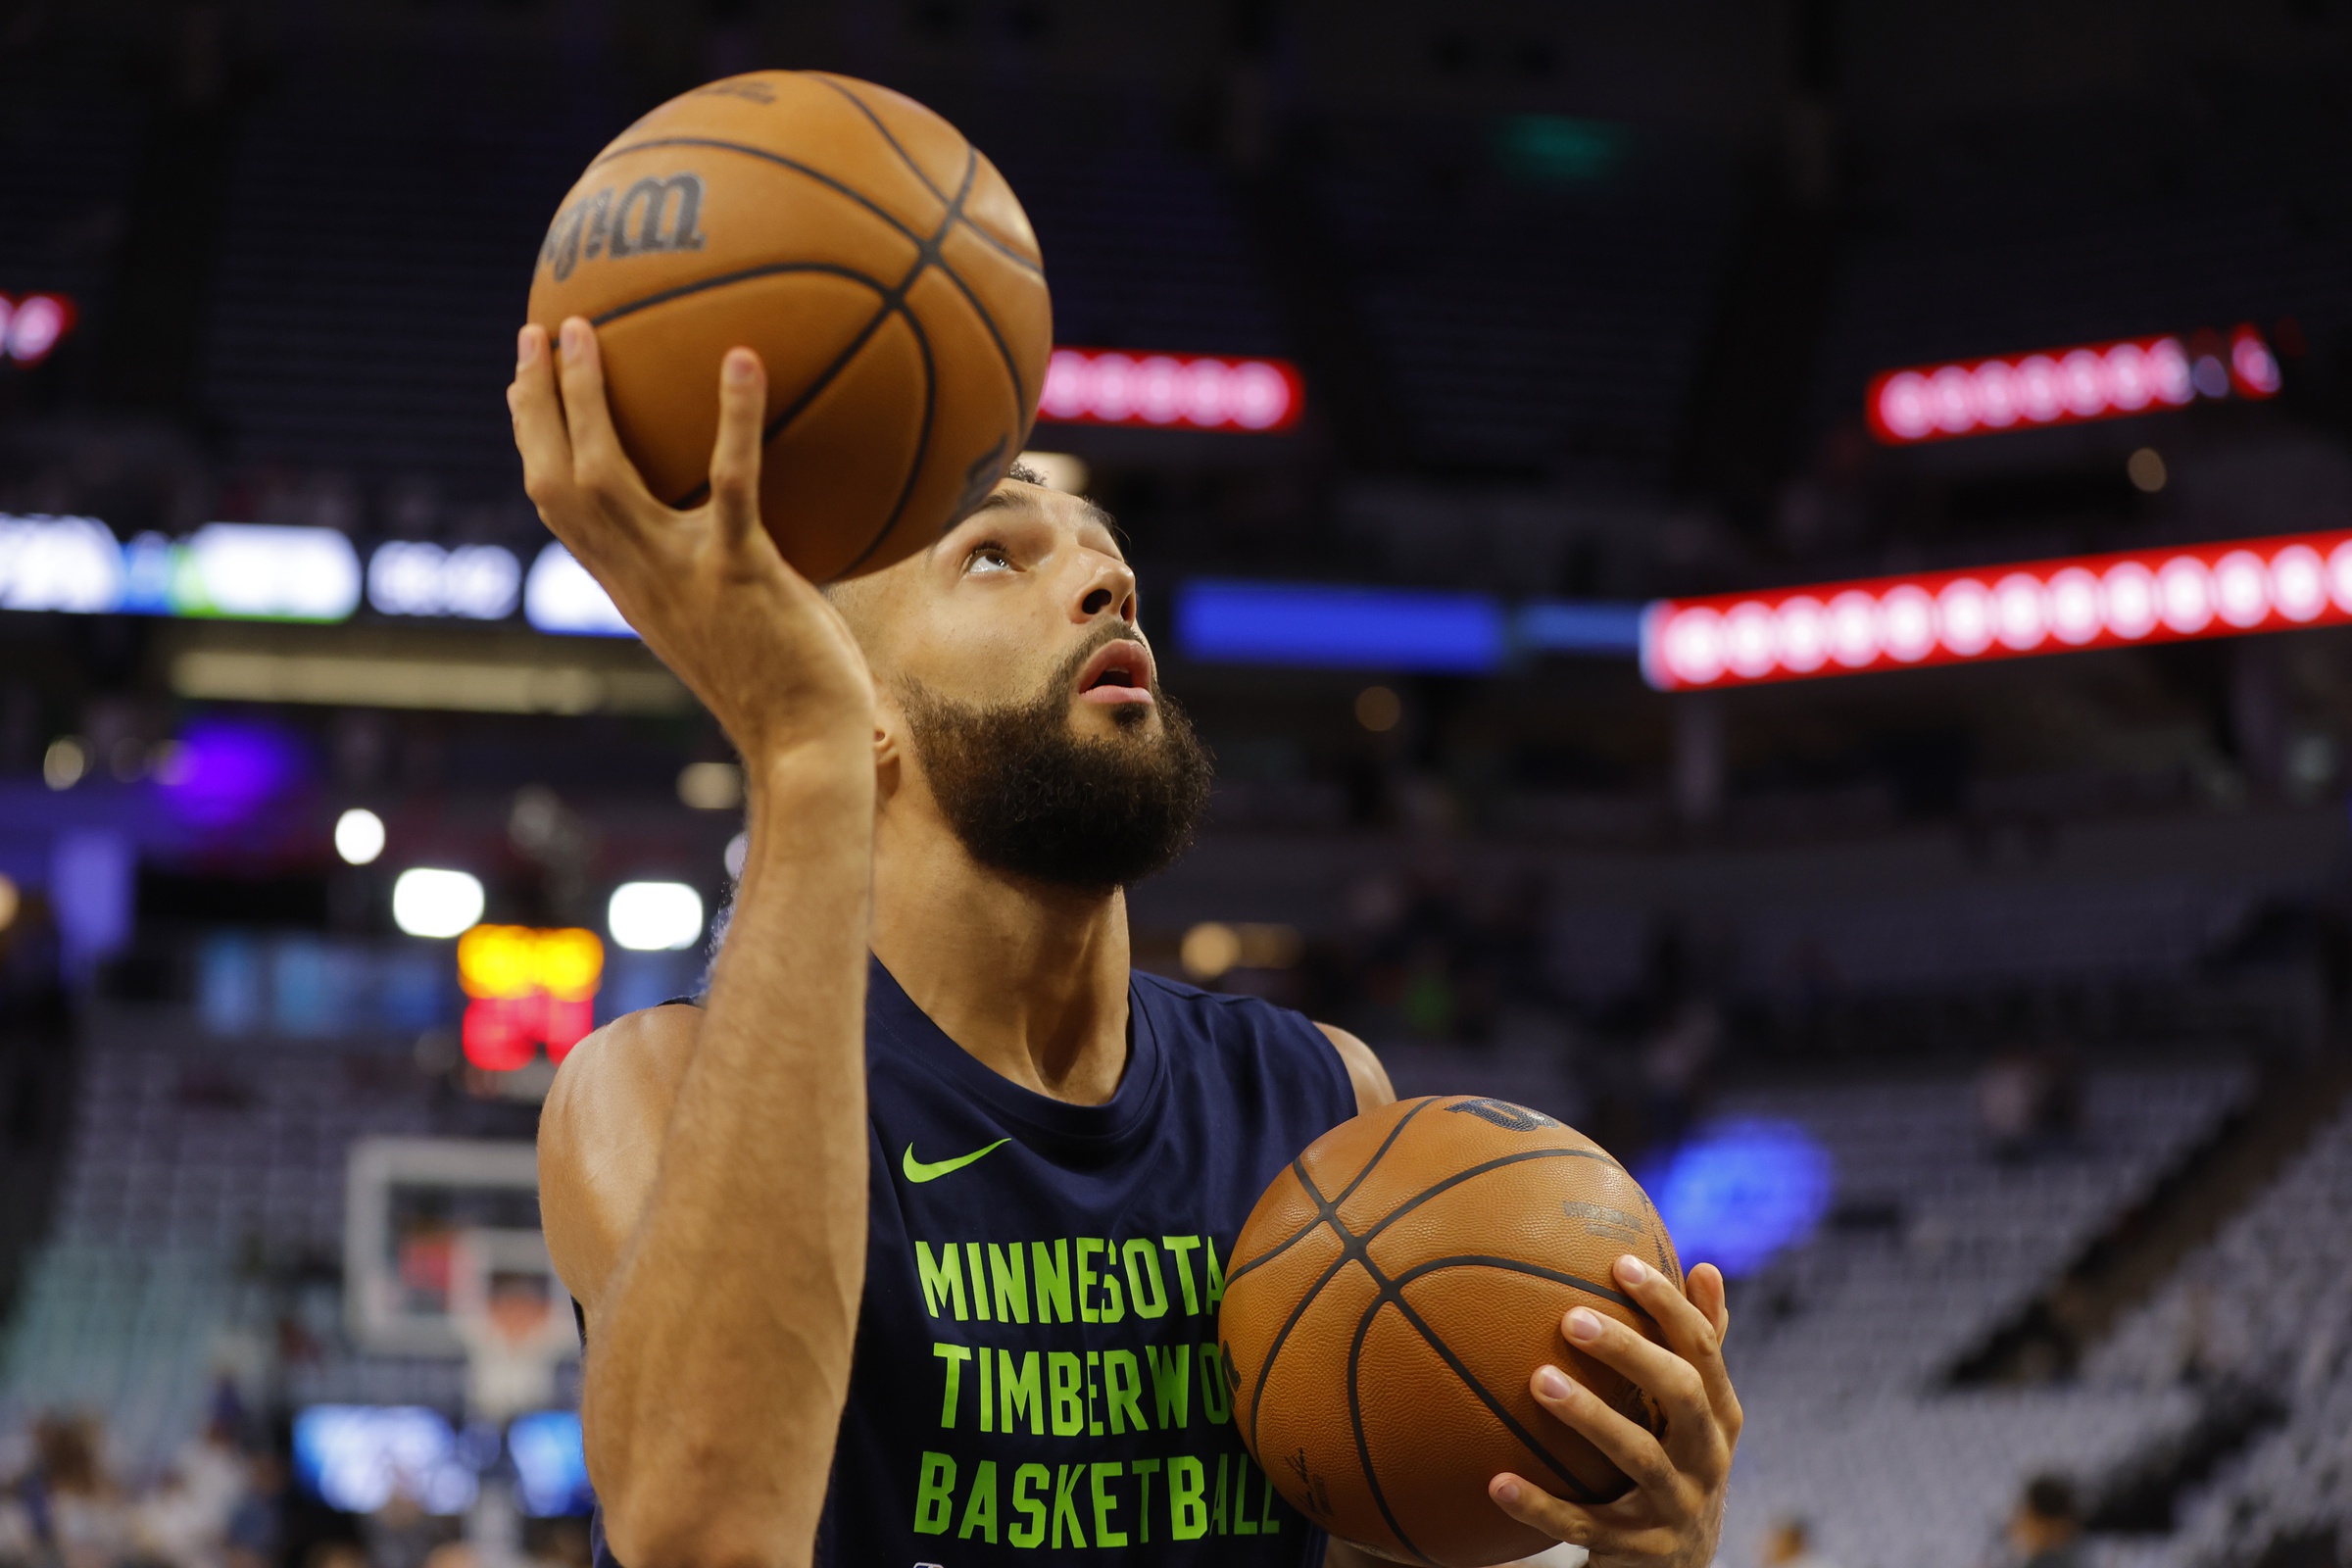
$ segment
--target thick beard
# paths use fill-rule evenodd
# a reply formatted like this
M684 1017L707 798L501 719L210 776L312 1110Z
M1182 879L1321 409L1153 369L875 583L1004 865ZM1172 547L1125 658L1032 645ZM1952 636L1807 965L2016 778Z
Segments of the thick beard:
M1148 732L1151 708L1138 704L1109 709L1119 733L1104 739L1082 739L1070 731L1070 704L1079 668L1115 634L1094 638L1050 678L1039 696L1023 702L975 707L942 699L909 681L901 688L915 750L935 798L967 853L986 866L1051 885L1088 893L1107 892L1164 869L1187 849L1208 797L1214 761L1179 708L1152 687L1163 724L1155 737Z

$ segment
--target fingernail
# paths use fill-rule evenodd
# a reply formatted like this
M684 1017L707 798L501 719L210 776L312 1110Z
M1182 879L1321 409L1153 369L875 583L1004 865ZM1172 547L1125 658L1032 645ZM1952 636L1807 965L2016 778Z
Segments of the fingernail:
M1571 1387L1567 1379L1556 1369L1546 1366L1540 1369L1536 1376L1537 1391L1544 1396L1554 1399L1567 1399L1571 1394Z
M1520 1488L1517 1482L1510 1480L1502 1480L1495 1488L1495 1494L1499 1501L1506 1503L1516 1503L1520 1495Z
M1616 1276L1629 1287L1636 1286L1643 1282L1650 1272L1646 1265L1628 1253L1620 1257L1615 1267Z
M747 383L754 378L755 367L752 355L747 352L738 350L730 352L725 359L723 368L726 378L732 383L739 385Z
M1579 1307L1570 1311L1567 1316L1567 1329L1569 1338L1584 1342L1590 1342L1598 1338L1601 1332L1601 1323L1596 1314L1587 1308Z
M586 325L576 318L567 319L562 324L561 337L563 351L568 357L581 353L585 346Z
M518 330L516 346L517 368L529 366L537 356L537 335L528 324Z

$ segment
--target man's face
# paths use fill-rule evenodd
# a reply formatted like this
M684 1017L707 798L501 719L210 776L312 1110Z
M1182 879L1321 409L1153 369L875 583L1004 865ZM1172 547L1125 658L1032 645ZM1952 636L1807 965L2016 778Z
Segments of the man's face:
M1152 653L1137 623L1137 585L1104 514L1081 499L1010 478L932 548L853 589L853 616L941 809L970 853L985 864L1055 884L1097 891L1151 874L1181 853L1205 799L1210 764L1181 711L1159 692Z

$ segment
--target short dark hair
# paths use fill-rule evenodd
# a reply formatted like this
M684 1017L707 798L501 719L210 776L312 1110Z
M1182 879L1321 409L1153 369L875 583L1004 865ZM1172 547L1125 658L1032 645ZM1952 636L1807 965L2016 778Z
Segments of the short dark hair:
M2034 1515L2046 1520L2071 1522L2077 1518L2077 1495L2073 1484L2064 1477L2053 1474L2044 1474L2033 1478L2026 1487L2025 1499L2027 1507Z
M1044 473L1016 460L1007 469L1005 477L1021 482L1044 488L1053 488Z

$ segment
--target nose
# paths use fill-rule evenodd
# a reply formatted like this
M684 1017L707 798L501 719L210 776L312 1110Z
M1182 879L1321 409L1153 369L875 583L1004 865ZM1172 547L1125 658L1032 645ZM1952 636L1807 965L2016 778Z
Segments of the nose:
M1133 625L1136 619L1136 580L1133 570L1122 561L1111 555L1088 552L1090 568L1084 576L1073 599L1073 620L1083 623L1113 613L1126 624Z

